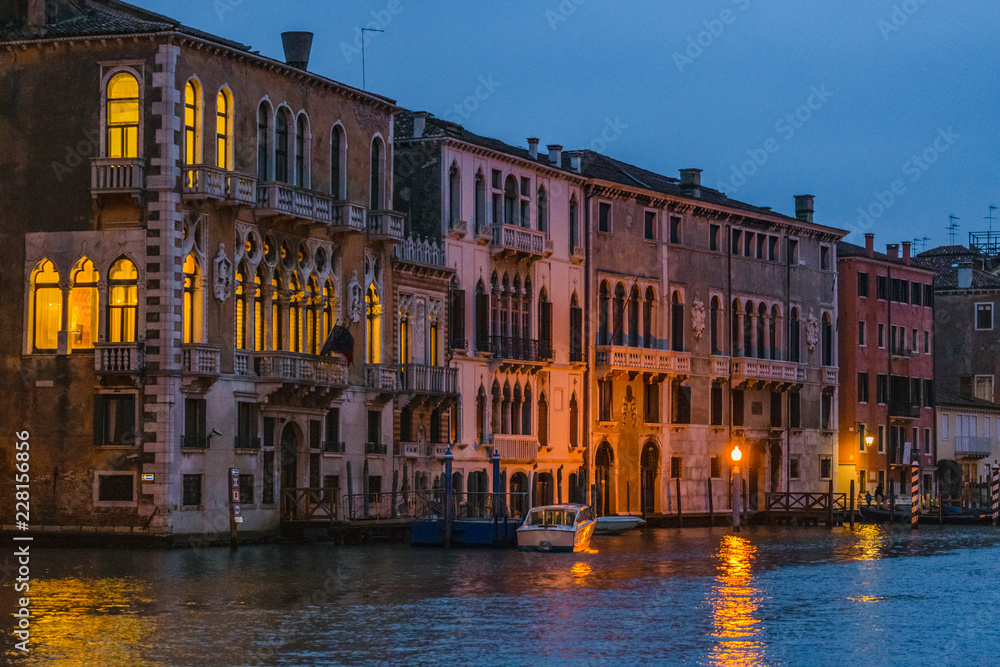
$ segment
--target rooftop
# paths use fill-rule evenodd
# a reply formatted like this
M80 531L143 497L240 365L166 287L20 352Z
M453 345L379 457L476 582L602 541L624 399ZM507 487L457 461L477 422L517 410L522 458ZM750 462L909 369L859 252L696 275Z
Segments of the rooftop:
M871 258L882 262L889 263L918 270L932 272L931 268L912 260L908 263L901 258L890 258L887 254L873 250ZM838 259L843 258L860 257L865 258L869 257L865 247L844 241L839 241L837 245L837 255Z
M964 395L938 386L936 393L936 405L943 406L971 409L980 409L1000 411L1000 405L986 400Z

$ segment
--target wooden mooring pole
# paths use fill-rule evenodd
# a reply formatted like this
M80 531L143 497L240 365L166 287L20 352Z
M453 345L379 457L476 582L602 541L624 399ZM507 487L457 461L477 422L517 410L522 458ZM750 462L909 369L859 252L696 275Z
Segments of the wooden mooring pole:
M832 527L834 524L833 492L833 481L831 478L828 483L828 492L827 496L828 512L828 526Z
M675 477L676 485L677 512L678 528L682 528L682 511L681 496L681 492L680 488L681 484L680 477L676 478Z
M710 519L710 526L714 528L714 501L713 497L712 480L710 476L707 480L708 498L708 504Z
M855 513L855 481L852 479L850 482L850 493L849 516L849 524L850 530L854 531Z

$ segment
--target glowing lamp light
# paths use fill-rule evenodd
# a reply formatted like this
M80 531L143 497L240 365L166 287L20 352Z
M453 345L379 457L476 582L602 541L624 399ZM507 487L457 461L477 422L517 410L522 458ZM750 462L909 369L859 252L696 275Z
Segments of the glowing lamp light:
M874 440L874 436L868 435L866 436L865 437L865 444L869 446L873 444Z
M742 457L742 453L737 445L735 445L733 450L731 454L733 461L739 461Z

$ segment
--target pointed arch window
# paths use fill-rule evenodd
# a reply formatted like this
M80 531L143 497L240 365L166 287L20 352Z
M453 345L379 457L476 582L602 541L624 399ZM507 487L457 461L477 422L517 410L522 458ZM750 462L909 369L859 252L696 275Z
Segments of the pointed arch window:
M720 329L721 303L719 297L712 297L710 309L710 329L711 351L712 355L721 355Z
M254 275L253 294L253 317L254 339L254 351L262 351L265 349L265 343L264 308L262 290L264 279L262 270L259 266Z
M277 351L284 349L282 316L281 307L281 293L283 290L283 282L276 268L273 272L271 282L271 341L270 350Z
M108 303L108 342L134 342L137 338L137 271L134 263L126 258L120 258L112 265L108 275L109 296Z
M542 185L537 190L536 203L537 210L536 214L538 230L544 232L548 235L548 202L546 189Z
M454 221L462 220L461 203L461 176L457 164L453 164L449 171L449 228L453 227Z
M780 314L779 307L775 304L772 308L769 323L769 341L770 359L777 360L780 358L780 352L778 336L780 330L779 326Z
M484 433L486 414L486 397L484 388L480 385L477 395L476 402L476 430L477 442L481 443L485 442L485 431Z
M335 201L340 201L346 198L345 188L343 184L342 177L345 167L344 163L345 159L346 145L343 139L343 130L340 125L336 125L332 128L331 135L331 174L330 178L331 190L331 195Z
M646 288L645 295L645 299L643 303L643 348L654 348L654 336L653 332L654 324L654 315L655 293L651 286Z
M538 402L538 441L540 446L548 446L548 409L546 397L544 392L540 394Z
M203 101L201 85L195 80L191 79L185 84L184 128L185 144L185 165L191 165L202 164L202 125Z
M766 330L768 315L767 307L763 302L758 305L756 328L757 346L757 358L762 359L767 358L766 341L767 341Z
M748 301L744 312L743 329L743 355L747 357L753 357L754 353L753 337L755 309L753 303Z
M633 285L629 296L628 307L628 345L632 347L639 347L639 315L640 301L639 290L637 286Z
M491 409L490 432L492 434L502 433L502 418L503 406L500 387L497 381L494 381L491 392Z
M570 199L569 210L569 238L570 252L572 253L575 247L581 245L580 241L579 226L578 204L575 195Z
M406 364L411 363L410 352L410 331L409 312L400 312L399 329L399 360L400 364Z
M68 350L91 349L97 337L99 317L99 307L98 274L91 259L83 258L77 264L71 276L73 281L69 298L69 325Z
M822 316L821 334L822 340L822 364L825 366L833 366L833 335L832 322L829 313L824 312Z
M625 289L623 283L618 283L615 288L615 292L613 310L613 325L614 329L612 335L613 340L612 344L620 346L624 344L624 338L623 323L625 304Z
M321 337L324 342L331 332L335 322L335 315L334 308L335 294L333 284L328 278L324 285L323 292L323 312L322 335Z
M375 137L372 141L371 146L370 200L370 210L380 210L384 208L383 203L385 199L385 169L383 143L379 137Z
M32 275L31 280L33 291L33 347L35 351L56 352L58 345L58 334L61 328L62 302L62 293L59 287L59 274L51 261L45 259L40 262Z
M674 291L672 298L672 306L671 318L672 322L671 341L673 351L684 351L684 307L680 292Z
M571 447L575 447L579 446L579 411L577 397L574 391L569 402L569 443Z
M302 289L301 282L297 274L293 273L290 279L289 284L290 295L289 300L289 341L290 351L295 352L303 352L302 346L303 340L301 326L302 328L302 303L304 296Z
M520 385L515 385L513 392L513 397L510 404L510 412L511 412L509 433L516 435L522 434L521 428L522 424L521 418L522 410L522 393Z
M481 170L476 174L475 181L475 230L477 234L487 226L486 213L486 192L485 179Z
M379 296L374 284L370 284L366 294L366 364L377 364L382 363L382 351L381 347L382 339L381 321L382 307Z
M306 342L304 349L305 353L318 355L321 350L324 340L321 334L322 303L316 278L312 276L307 280L306 291L307 304L305 332Z
M583 361L583 313L580 307L577 294L574 292L571 297L570 306L570 330L569 328L570 362L576 362ZM550 330L552 325L550 317Z
M235 278L235 348L241 350L246 349L246 289L245 285L246 277L246 268L241 261L236 271Z
M140 113L140 92L138 80L132 73L120 72L112 77L108 83L106 93L106 156L113 158L138 158L138 136Z
M521 434L526 435L531 435L532 431L532 418L533 412L531 386L526 384L524 389L521 413Z
M512 434L511 427L511 389L509 384L505 384L503 392L503 395L501 407L501 417L500 432L503 434Z
M296 120L295 145L295 185L298 187L307 187L309 182L307 170L308 162L306 153L308 148L306 118L304 114L300 114Z
M201 272L193 253L188 253L183 265L183 343L194 343L201 342L201 321L202 315L201 292Z
M265 101L260 103L258 110L257 163L257 173L258 181L262 182L266 182L270 180L270 145L271 139L269 107Z
M228 90L224 89L217 94L216 115L216 160L218 168L228 170L233 170L233 161L231 152L232 146L232 102L231 95Z
M289 112L284 108L279 108L276 115L275 128L275 180L280 182L289 183Z
M731 322L731 355L735 357L742 356L739 344L742 339L740 318L741 312L741 304L738 299L734 299L732 303Z
M598 345L610 345L609 317L610 303L610 284L606 281L602 281L599 292L599 336Z
M789 361L800 362L800 327L799 312L797 308L792 308L789 320L789 339L788 343L789 357Z

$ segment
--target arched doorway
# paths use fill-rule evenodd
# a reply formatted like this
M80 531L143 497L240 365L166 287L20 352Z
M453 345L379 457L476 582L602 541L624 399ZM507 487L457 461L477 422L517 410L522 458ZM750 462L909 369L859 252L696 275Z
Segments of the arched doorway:
M281 468L281 483L282 489L293 488L297 488L298 448L298 435L293 423L289 422L285 426L282 432L280 440L281 452L280 456Z
M645 516L655 513L656 489L659 466L659 450L653 442L647 442L643 449L640 461L641 483L641 512Z
M578 497L578 478L576 473L570 473L568 477L567 502L572 503L582 502Z
M598 516L605 516L610 514L613 503L611 497L612 489L611 476L613 461L613 452L608 442L602 442L599 446L595 458L595 483L598 493L595 509Z
M510 476L510 497L509 504L512 515L516 517L523 517L527 513L528 505L528 499L526 493L528 489L528 483L527 476L522 472L517 472Z
M532 506L549 505L554 503L554 488L553 475L549 472L542 472L537 474L533 498Z

